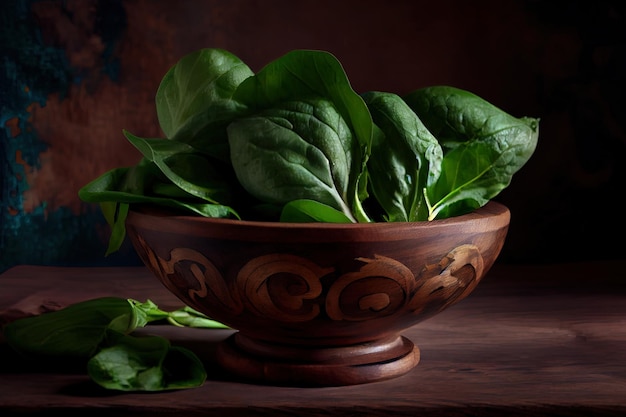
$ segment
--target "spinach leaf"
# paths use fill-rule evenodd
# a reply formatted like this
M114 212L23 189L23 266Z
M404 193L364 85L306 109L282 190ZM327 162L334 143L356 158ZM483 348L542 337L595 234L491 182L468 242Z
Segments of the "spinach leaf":
M230 203L230 187L228 181L223 174L223 169L219 171L216 169L217 161L212 160L209 156L201 153L188 144L172 140L156 138L152 139L141 138L125 130L124 135L143 155L146 159L155 164L160 170L174 185L192 195L206 201L217 204L224 203Z
M159 391L197 387L202 385L206 379L207 375L202 363L194 353L187 349L171 345L167 339L159 336L149 336L135 337L109 330L106 335L110 345L101 349L87 361L87 372L92 380L106 389L124 391Z
M512 177L528 160L535 150L538 137L538 119L526 117L516 118L470 92L447 86L434 86L417 90L406 95L404 99L426 126L437 138L444 150L440 179L427 188L429 211L428 220L453 216L465 213L482 206L510 184Z
M95 354L105 339L106 329L112 329L121 333L127 334L139 327L144 326L147 321L145 311L135 305L126 299L114 297L102 297L77 303L57 311L46 313L36 316L19 319L8 324L4 327L3 332L8 344L16 351L25 356L74 357L85 360Z
M361 205L359 181L364 174L366 161L369 156L372 137L372 121L371 116L362 98L352 88L345 72L339 61L332 54L323 51L303 50L294 50L269 63L256 74L243 81L238 87L233 97L237 101L249 107L251 112L258 112L288 101L296 101L321 98L330 101L353 133L361 151L351 153L352 162L347 202L351 205L353 216L359 221L370 221Z
M293 200L305 199L314 200L334 208L353 221L357 221L352 212L355 196L354 189L360 174L360 166L354 167L355 159L360 161L360 148L349 127L330 101L322 99L312 99L307 101L293 101L277 104L255 116L240 119L230 124L228 132L232 164L239 181L246 190L260 200L274 204L283 205Z
M181 307L182 308L166 313L166 318L167 322L178 327L210 328L215 329L228 329L229 327L220 322L214 320L202 313L188 306Z
M143 158L136 166L116 168L105 173L82 187L79 191L79 196L82 201L99 204L112 232L105 256L118 250L121 246L125 237L125 219L130 204L152 204L193 213L207 217L239 217L237 213L230 207L202 200L173 184L164 176L155 163Z
M423 190L437 181L441 171L442 150L437 140L408 106L398 95L384 92L367 92L363 96L377 128L374 133L371 155L367 163L369 186L373 194L386 213L386 221L414 221L425 220L428 216L428 210Z
M314 200L301 199L291 201L284 206L281 213L280 222L293 222L297 223L310 222L343 223L350 223L353 221L343 213L331 207Z
M205 48L193 52L180 59L164 76L157 91L155 100L159 123L166 137L189 144L223 160L228 160L228 150L225 129L228 123L236 116L246 111L245 105L233 99L234 92L241 82L254 74L250 68L237 57L228 51L212 48Z
M125 223L130 207L130 203L110 202L109 201L100 203L101 210L103 213L107 222L111 229L111 234L105 255L106 256L117 251L123 243L126 236L126 227Z
M144 158L136 166L116 168L105 173L88 183L79 190L79 196L83 201L91 203L102 203L113 202L133 204L154 204L191 212L210 217L227 217L233 213L232 208L206 202L185 191L171 183L160 171L154 163Z

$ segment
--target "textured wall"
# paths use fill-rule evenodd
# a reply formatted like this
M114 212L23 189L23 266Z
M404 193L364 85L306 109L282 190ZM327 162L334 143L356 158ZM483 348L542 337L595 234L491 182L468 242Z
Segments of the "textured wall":
M540 144L530 163L514 177L512 185L497 198L512 208L512 225L501 259L513 262L555 261L622 257L623 245L611 243L615 234L623 235L625 222L615 202L623 189L626 139L623 103L626 36L625 10L621 2L489 0L428 2L417 0L176 0L4 0L0 14L0 156L4 159L0 171L0 271L14 264L120 264L137 262L129 246L106 260L103 256L108 231L96 207L80 203L76 191L89 180L115 166L134 164L140 157L120 133L124 128L143 136L159 135L153 100L161 76L181 55L206 46L230 49L254 70L292 49L326 49L339 57L356 91L381 90L403 93L425 85L447 84L470 90L515 115L541 117Z

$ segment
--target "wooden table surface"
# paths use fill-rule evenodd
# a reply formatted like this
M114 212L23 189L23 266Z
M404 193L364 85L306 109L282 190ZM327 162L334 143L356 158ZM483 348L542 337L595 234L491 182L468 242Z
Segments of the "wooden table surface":
M167 325L151 325L141 330L167 337L175 344L191 348L205 363L210 376L201 388L155 393L121 393L102 389L81 372L41 369L24 363L0 340L0 415L40 415L53 412L66 416L285 416L523 416L626 416L626 261L620 261L556 265L495 265L475 291L465 300L434 317L407 330L404 335L421 347L421 362L409 374L390 380L360 385L326 388L298 388L254 385L234 379L220 371L214 359L215 346L234 331L179 328ZM180 303L143 267L104 268L17 266L0 275L0 323L95 297L110 295L141 300L150 299L165 309L181 307Z

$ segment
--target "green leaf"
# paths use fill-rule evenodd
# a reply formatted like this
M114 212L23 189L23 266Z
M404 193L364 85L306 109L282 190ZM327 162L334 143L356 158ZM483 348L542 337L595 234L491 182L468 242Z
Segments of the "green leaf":
M143 320L143 325L153 322L165 320L169 323L179 327L214 328L229 328L229 327L217 321L211 319L204 314L188 306L184 306L176 310L170 312L160 309L155 303L148 299L144 303L136 300L128 299L137 312L136 316Z
M352 88L345 72L341 64L332 54L323 51L303 50L294 50L269 63L256 74L242 82L237 89L234 96L236 100L258 110L268 108L278 103L310 97L321 97L330 100L354 131L357 138L363 147L369 147L371 140L371 118L361 97Z
M137 312L128 300L115 297L102 297L73 304L60 310L39 315L16 320L5 326L3 330L7 343L15 350L25 356L66 357L72 357L86 360L91 356L96 353L105 337L108 328L122 333L129 333L142 324L142 319L137 316Z
M201 386L206 379L206 372L202 363L191 351L180 347L172 347L167 339L157 336L151 336L137 337L109 332L108 336L110 343L110 347L104 347L87 362L87 370L92 380L107 389L125 391L159 391L194 387Z
M108 225L112 227L114 225L115 221L116 214L118 210L118 204L120 203L110 201L100 202L100 208L106 221Z
M154 174L141 165L117 168L107 172L84 186L79 191L79 196L83 201L92 203L115 202L132 204L137 203L153 204L191 212L208 217L228 217L234 214L232 208L199 200L185 191L186 198L180 199L180 188L173 194L173 198L163 197L164 187L159 187L160 193L156 195L153 191L160 183L152 183L151 180L155 180ZM134 183L133 178L142 178L139 183Z
M208 156L203 154L187 144L167 139L148 139L139 137L127 131L123 131L126 137L143 155L146 159L154 163L174 185L192 195L215 204L227 204L230 200L230 187L222 172L218 172L215 167L216 163Z
M254 74L249 67L236 56L225 50L210 48L205 48L190 53L182 58L170 68L163 78L156 93L156 105L159 122L166 137L190 144L223 160L228 160L228 151L225 131L226 125L237 115L246 111L245 106L233 98L234 91L242 81Z
M79 191L79 197L82 201L100 204L105 217L112 230L106 255L118 251L125 237L125 217L130 204L149 204L166 207L172 209L214 218L233 217L240 217L231 207L202 200L183 190L164 177L153 162L143 159L137 166L117 168L105 173L82 187Z
M428 209L423 192L424 188L431 186L440 177L443 152L436 138L430 133L417 116L400 97L392 93L376 92L367 92L363 97L379 130L375 130L371 155L367 163L369 186L381 207L385 210L387 221L411 221L426 220L428 216Z
M493 147L483 142L471 142L455 147L446 154L442 164L443 170L439 181L427 190L430 201L434 201L430 208L430 218L443 218L465 213L472 211L486 204L492 196L496 195L509 184L510 176L505 174L493 164L500 157Z
M144 302L139 301L134 299L128 299L128 300L136 311L137 316L140 317L143 322L141 326L136 327L142 327L151 322L157 321L165 319L169 316L169 313L165 311L160 309L154 302L149 299Z
M352 223L352 220L343 213L331 207L316 201L303 199L292 201L286 204L283 208L280 219L281 222L293 222L297 223L310 222L343 223Z
M123 203L115 203L116 208L111 227L111 234L105 256L107 256L119 250L126 236L126 229L125 224L129 209L129 204Z
M185 306L177 310L168 313L167 321L171 324L182 327L202 328L221 329L229 329L229 327L220 322L211 319L204 314L188 306Z
M350 178L356 178L349 185L348 194L350 195L351 209L358 221L370 221L361 206L359 195L359 182L365 171L365 164L370 153L372 134L372 118L363 100L352 88L345 72L339 61L332 54L323 51L303 50L294 50L269 63L256 74L242 82L235 92L234 99L248 106L252 111L259 112L288 101L300 101L315 98L322 98L330 101L353 133L360 149L359 153L353 152L351 156L353 171Z
M360 159L358 145L345 121L337 112L332 103L322 99L307 101L288 102L262 112L258 116L241 119L232 123L228 130L232 164L239 181L246 190L260 200L269 203L283 205L293 200L304 199L315 200L341 211L347 217L356 221L351 209L355 200L354 186L358 180L360 167L354 168L354 154Z
M437 138L444 150L441 175L437 181L426 189L429 202L429 220L459 215L475 209L485 204L510 184L512 177L530 158L537 145L539 119L526 117L516 118L470 92L447 86L434 86L414 91L403 98L426 126Z

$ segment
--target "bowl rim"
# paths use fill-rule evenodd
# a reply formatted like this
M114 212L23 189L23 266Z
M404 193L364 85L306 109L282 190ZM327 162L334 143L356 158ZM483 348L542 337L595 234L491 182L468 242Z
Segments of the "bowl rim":
M292 231L297 230L356 230L395 229L439 227L465 223L472 220L482 220L500 217L503 224L508 224L510 220L510 210L506 205L492 200L471 212L456 216L428 221L400 222L341 223L310 222L306 223L245 220L226 218L219 218L205 217L198 215L187 215L173 214L164 209L153 206L130 206L127 221L134 222L134 217L144 218L148 217L155 218L160 218L164 221L177 223L186 222L198 224L207 224L258 229L263 228L277 230L283 229Z

